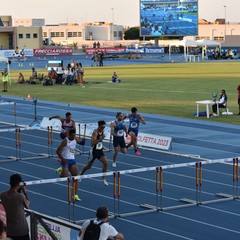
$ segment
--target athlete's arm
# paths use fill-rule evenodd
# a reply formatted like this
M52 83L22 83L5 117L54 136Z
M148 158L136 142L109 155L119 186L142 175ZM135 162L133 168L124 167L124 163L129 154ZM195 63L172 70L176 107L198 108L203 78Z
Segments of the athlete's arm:
M49 120L55 119L59 119L62 123L63 122L63 118L57 115L55 116L49 117Z
M114 130L116 126L115 122L112 122L110 126L111 130L111 134L112 136L116 136L116 133L115 135Z
M72 127L76 132L76 124L74 120L72 120Z
M146 123L142 116L140 114L139 116L139 120L142 124L146 124Z
M56 152L60 160L61 159L63 162L64 164L65 160L62 155L63 148L67 145L67 139L64 139L57 149Z
M124 121L125 119L130 117L130 114L126 114L123 118Z

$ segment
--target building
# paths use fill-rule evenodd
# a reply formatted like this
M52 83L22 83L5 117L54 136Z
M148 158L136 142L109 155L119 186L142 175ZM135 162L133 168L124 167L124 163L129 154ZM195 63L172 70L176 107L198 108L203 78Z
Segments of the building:
M45 19L15 19L14 22L14 26L18 26L31 27L31 26L36 27L41 27L45 25Z
M199 19L199 23L198 28L199 26L198 36L190 37L187 38L189 39L196 40L205 39L209 40L213 40L221 42L222 46L239 46L240 44L240 23L234 23L226 22L226 25L225 23L225 19L216 19L215 22L208 22L207 20L203 19Z
M54 43L62 45L69 45L75 43L79 44L85 41L117 41L123 39L124 30L123 26L119 25L113 25L112 23L98 22L92 23L86 23L81 25L75 24L67 24L51 25L47 25L42 27L43 31L43 38L50 38Z
M19 49L24 49L28 48L30 49L37 48L41 48L42 46L42 27L38 26L30 26L26 27L20 26L12 26L12 17L10 16L0 16L0 23L2 23L3 27L0 27L0 48L3 49L14 49L18 46Z

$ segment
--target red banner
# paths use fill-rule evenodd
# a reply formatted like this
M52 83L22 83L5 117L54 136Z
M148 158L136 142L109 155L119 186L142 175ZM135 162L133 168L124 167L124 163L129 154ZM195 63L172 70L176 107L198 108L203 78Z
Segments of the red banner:
M74 51L70 48L45 48L43 49L34 49L33 51L33 55L36 56L71 56L73 52Z
M126 49L124 48L87 48L86 51L86 55L92 55L97 51L103 51L104 53L111 54L112 52L112 54L116 53L114 54L119 53L125 53L126 51Z

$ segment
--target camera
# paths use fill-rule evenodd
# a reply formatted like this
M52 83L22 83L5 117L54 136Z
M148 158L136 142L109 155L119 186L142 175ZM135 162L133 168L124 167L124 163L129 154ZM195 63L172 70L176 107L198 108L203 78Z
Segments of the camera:
M22 190L22 186L20 186L18 190L18 193L21 193L23 189Z

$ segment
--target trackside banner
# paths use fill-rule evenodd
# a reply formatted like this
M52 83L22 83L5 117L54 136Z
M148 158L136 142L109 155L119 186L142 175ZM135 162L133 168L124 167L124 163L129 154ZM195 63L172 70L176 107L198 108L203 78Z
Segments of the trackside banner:
M92 55L95 54L96 51L103 51L105 55L106 54L119 54L127 52L125 50L125 48L88 48L87 47L86 52L87 57L88 55Z
M172 138L172 137L156 135L140 132L139 133L137 138L138 144L139 146L148 147L157 149L168 150L171 148ZM130 137L129 135L126 139L126 142L128 142L130 141Z
M140 146L147 147L164 150L168 150L171 148L172 138L172 137L167 136L163 136L139 132L138 137L138 145ZM87 136L85 137L91 137L94 130L97 129L97 124L93 123L92 124L88 124L80 123L76 122L76 133L79 134L79 132L81 137ZM53 130L61 131L61 122L57 119L52 119L51 121L46 117L44 117L40 125L40 128L47 129L47 126L48 127L52 126ZM104 133L106 135L105 140L110 140L110 136L111 130L109 126L106 126ZM129 135L126 139L126 143L130 141L130 136Z
M40 49L33 49L33 52L34 56L71 56L73 52L74 51L70 48L44 48Z
M87 48L86 51L86 56L91 55L92 55L97 51L103 51L105 55L106 54L127 54L132 53L137 54L135 53L142 54L164 54L164 47L146 47L142 48L106 48Z
M149 54L164 54L164 48L162 47L152 47L150 48L147 47L143 48L126 48L126 53L134 53Z

